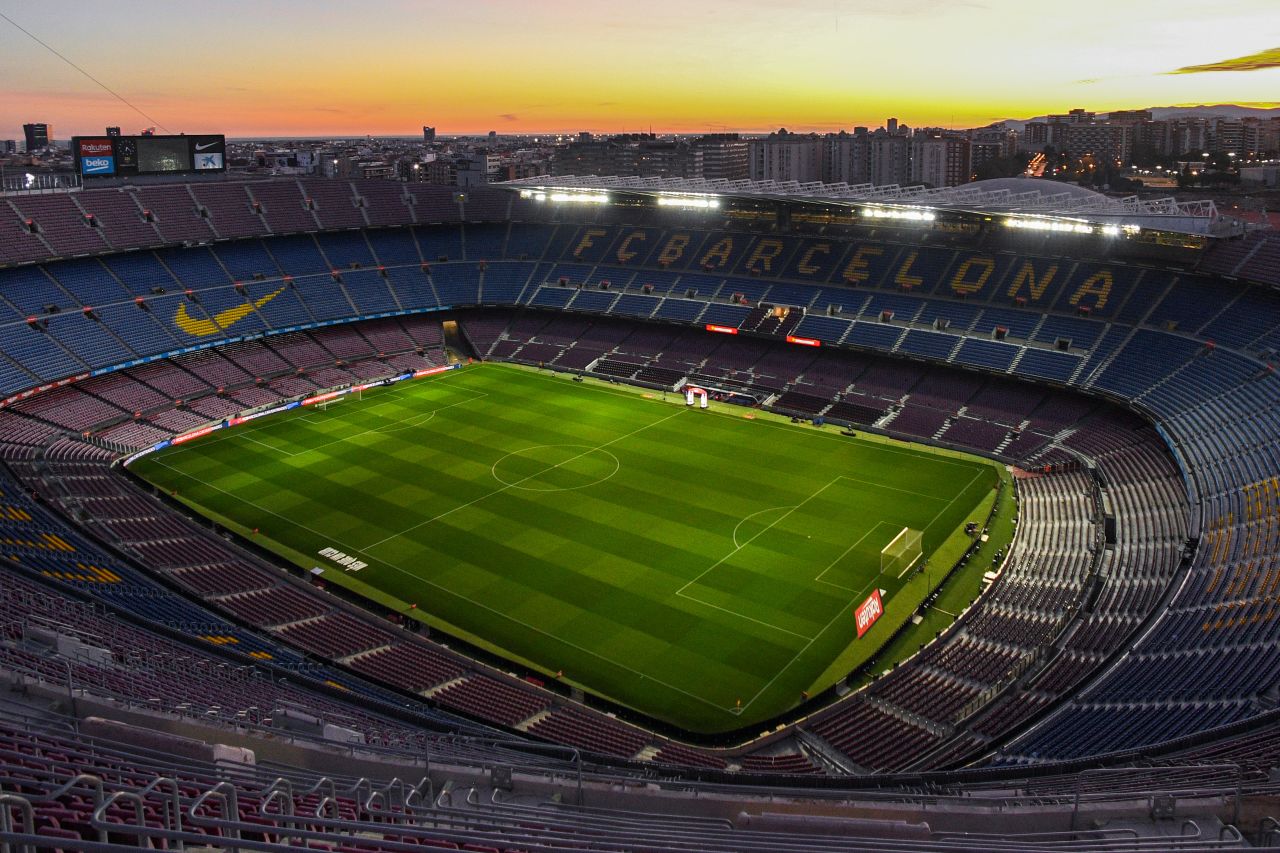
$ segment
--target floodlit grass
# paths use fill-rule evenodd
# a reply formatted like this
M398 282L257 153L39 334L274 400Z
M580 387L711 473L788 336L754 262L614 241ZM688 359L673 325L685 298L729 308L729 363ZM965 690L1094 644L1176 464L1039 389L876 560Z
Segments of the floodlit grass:
M851 439L834 430L792 425L736 407L688 410L677 400L500 365L481 365L364 394L323 411L298 409L145 457L133 471L243 534L259 527L257 541L306 568L322 567L324 575L486 649L693 732L724 732L767 720L829 686L872 656L911 615L965 547L964 522L985 520L1002 470L990 461L871 437ZM930 568L901 578L879 573L879 551L905 526L922 529ZM859 641L852 611L875 587L884 591L886 615ZM358 572L347 572L318 552L329 547L369 563Z

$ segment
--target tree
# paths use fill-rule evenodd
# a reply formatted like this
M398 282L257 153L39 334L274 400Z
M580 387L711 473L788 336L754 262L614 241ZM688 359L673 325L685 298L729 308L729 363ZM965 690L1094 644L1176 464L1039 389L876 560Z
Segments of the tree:
M990 159L978 165L975 170L976 180L984 180L998 178L1018 177L1026 170L1029 160L1026 154L1014 154L1008 156Z

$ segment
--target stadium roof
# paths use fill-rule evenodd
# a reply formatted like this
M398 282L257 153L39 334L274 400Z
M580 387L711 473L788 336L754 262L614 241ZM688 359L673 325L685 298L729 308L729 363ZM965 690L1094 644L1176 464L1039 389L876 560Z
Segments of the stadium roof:
M782 181L724 180L619 176L539 176L497 184L514 189L580 192L593 191L712 196L886 206L920 210L940 210L1033 217L1065 218L1107 225L1128 226L1203 235L1223 236L1243 230L1242 222L1220 215L1213 200L1183 202L1173 198L1144 199L1134 196L1116 198L1079 186L1042 179L1018 178L993 179L940 189L912 186Z

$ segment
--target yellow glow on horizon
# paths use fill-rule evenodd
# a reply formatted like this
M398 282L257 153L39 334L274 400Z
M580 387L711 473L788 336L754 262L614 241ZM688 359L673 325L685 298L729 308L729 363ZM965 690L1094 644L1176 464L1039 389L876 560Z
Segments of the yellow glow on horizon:
M383 0L352 8L334 0L317 0L302 11L291 5L228 0L197 22L173 4L141 0L67 15L54 8L22 4L5 10L174 132L221 131L233 136L414 134L426 123L445 134L598 131L828 130L880 124L891 115L912 126L973 126L1081 107L1097 111L1171 105L1276 101L1280 69L1265 66L1277 40L1274 0L1239 0L1228 8L1183 0L1080 0L1049 15L1043 5L1003 0L961 4L952 0L617 0L609 5L559 0L478 0L470 5ZM115 123L132 130L149 123L32 42L8 29L0 69L6 82L0 136L16 135L23 120L47 120L60 139ZM1244 65L1256 70L1172 74L1193 66L1234 68Z

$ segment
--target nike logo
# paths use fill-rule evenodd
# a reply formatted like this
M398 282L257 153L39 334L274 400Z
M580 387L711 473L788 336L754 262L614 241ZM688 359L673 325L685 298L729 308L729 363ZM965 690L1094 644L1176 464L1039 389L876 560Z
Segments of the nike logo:
M180 303L174 318L175 325L188 334L195 337L206 337L218 334L243 319L255 309L263 307L286 288L282 287L255 301L223 310L209 319L202 319L190 316L187 311L186 302Z
M215 141L202 145L197 143L194 147L194 151L202 151L216 146L221 143Z

